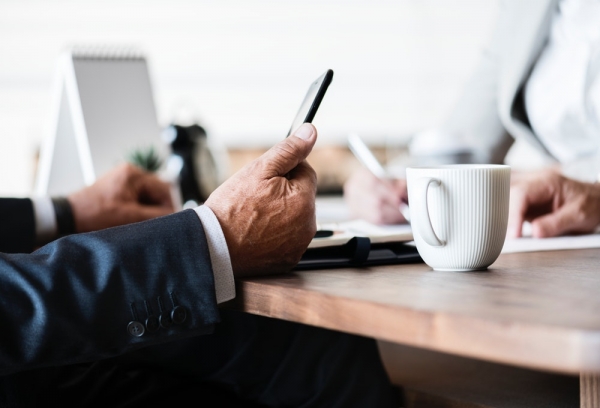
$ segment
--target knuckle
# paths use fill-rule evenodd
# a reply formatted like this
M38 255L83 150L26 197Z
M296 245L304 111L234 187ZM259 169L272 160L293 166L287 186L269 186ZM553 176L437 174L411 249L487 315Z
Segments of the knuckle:
M134 165L129 163L126 163L122 165L120 170L123 175L128 179L131 178L138 173L139 169L135 166Z
M580 206L575 213L573 217L573 220L575 224L580 225L585 225L588 217L587 218L585 211Z
M302 158L301 154L302 150L298 145L298 143L292 139L288 138L273 147L274 151L280 156L282 156L288 159L292 159L301 160Z
M307 165L308 167L308 173L312 182L315 184L317 183L317 174L313 167L309 165Z
M377 214L381 214L385 211L386 207L386 203L381 199L380 198L375 201L375 209Z

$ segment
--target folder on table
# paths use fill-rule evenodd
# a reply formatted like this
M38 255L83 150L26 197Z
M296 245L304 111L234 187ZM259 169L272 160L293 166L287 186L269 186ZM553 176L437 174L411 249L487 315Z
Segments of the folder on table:
M363 220L353 220L342 222L319 225L319 229L333 231L333 235L323 238L314 238L297 266L294 270L303 270L327 268L352 267L365 267L378 265L412 263L423 262L417 250L412 241L413 235L409 225L382 227L371 224Z

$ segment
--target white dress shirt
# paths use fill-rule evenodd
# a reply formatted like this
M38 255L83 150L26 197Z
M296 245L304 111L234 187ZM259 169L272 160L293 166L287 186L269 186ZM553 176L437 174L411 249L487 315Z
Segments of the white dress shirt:
M209 207L202 205L194 209L200 220L203 226L208 245L214 278L216 299L218 304L235 298L235 288L234 279L230 256L225 238L217 218ZM54 209L51 198L49 197L32 197L36 230L36 240L38 244L44 244L56 237L58 232Z
M563 0L559 5L553 20L548 42L534 67L525 87L525 104L528 117L534 132L544 145L563 165L564 172L568 175L582 180L595 181L600 167L600 0Z
M232 266L230 256L225 238L219 223L216 217L210 208L202 204L194 209L200 220L202 222L209 249L214 278L216 298L218 304L235 298L235 287Z

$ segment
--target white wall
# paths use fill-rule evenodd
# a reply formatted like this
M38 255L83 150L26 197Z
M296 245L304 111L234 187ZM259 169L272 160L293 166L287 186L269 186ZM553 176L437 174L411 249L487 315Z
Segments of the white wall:
M140 46L148 55L160 123L165 124L189 111L205 125L211 134L230 147L268 146L284 136L309 83L328 68L335 70L334 80L315 121L321 134L320 144L344 143L347 132L358 132L374 144L393 139L402 140L415 130L434 124L446 113L474 65L492 29L499 0L288 0L284 1L266 0L145 0L66 1L0 0L0 195L27 195L31 190L33 179L33 156L43 137L48 118L56 57L65 46L76 44L119 44Z

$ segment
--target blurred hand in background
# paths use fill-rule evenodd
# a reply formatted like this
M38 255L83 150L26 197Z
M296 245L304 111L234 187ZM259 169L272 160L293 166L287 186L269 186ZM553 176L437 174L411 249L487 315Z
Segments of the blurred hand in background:
M145 220L172 213L174 209L171 199L170 186L156 176L130 164L124 164L115 168L99 179L93 184L68 196L68 200L72 208L76 232L87 232Z
M532 223L532 235L537 238L551 237L574 233L592 233L600 224L600 184L581 182L563 176L555 169L538 172L514 175L511 184L509 222L508 226L508 237L521 237L523 224L526 220Z
M352 216L364 219L372 223L379 224L396 224L406 222L405 218L400 211L401 204L408 202L408 196L406 186L406 180L402 179L386 180L382 180L378 178L365 168L361 167L356 170L344 184L344 198L350 210Z

